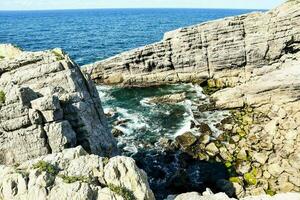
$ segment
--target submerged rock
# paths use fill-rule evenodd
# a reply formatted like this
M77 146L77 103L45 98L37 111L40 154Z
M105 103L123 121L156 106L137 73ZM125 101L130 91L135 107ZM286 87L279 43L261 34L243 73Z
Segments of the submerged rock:
M123 131L117 128L113 128L111 132L114 137L118 137L124 135Z
M197 141L197 137L190 132L187 132L181 135L176 137L176 141L181 147L186 148L191 146Z
M181 102L185 100L186 98L186 94L184 93L180 93L176 94L172 94L161 96L156 97L152 97L147 99L147 103L152 104L173 104Z

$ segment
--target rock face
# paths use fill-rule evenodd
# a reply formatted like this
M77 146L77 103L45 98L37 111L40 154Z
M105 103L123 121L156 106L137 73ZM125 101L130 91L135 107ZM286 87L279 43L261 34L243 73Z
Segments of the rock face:
M71 199L86 200L126 200L130 199L143 200L154 200L154 197L147 181L147 177L143 171L137 168L133 159L125 157L119 156L110 159L88 154L81 146L71 149L66 149L59 153L44 156L23 163L17 167L12 167L0 166L0 199L5 200L58 200L67 200Z
M300 0L288 1L280 6L266 13L255 13L222 19L176 30L165 34L164 39L160 42L130 51L85 67L84 71L89 74L97 83L112 84L127 86L144 86L166 84L180 82L196 82L207 88L214 103L213 109L237 109L233 114L233 121L224 125L223 129L225 133L220 140L210 143L205 139L200 150L197 155L200 159L213 159L225 163L231 169L235 170L231 178L238 197L262 194L272 194L276 192L283 192L300 191L300 150L299 146L300 138Z
M116 143L108 128L99 97L95 87L91 81L83 76L77 65L72 62L60 49L42 52L23 52L16 48L10 45L0 45L0 53L2 56L0 63L0 164L10 164L17 163L43 155L62 151L63 149L82 145L86 151L99 155L111 156L117 153Z
M165 34L164 39L160 42L130 51L121 54L103 61L98 62L86 67L84 70L91 75L92 79L98 83L113 84L119 84L127 86L143 86L164 84L178 82L202 82L208 79L221 79L220 85L231 86L246 81L251 73L265 65L280 62L283 56L287 54L296 52L300 50L299 1L289 1L281 6L266 13L253 13L200 24L198 25L179 29ZM273 70L277 67L274 66L268 70Z

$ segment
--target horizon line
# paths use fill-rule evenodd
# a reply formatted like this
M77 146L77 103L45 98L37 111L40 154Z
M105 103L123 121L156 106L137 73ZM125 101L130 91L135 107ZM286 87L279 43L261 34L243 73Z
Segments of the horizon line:
M16 10L11 9L7 9L1 10L0 8L0 12L9 12L28 11L59 11L78 10L105 10L114 9L118 10L135 9L204 9L226 10L259 10L264 11L269 10L271 9L263 8L208 8L198 7L194 8L186 7L127 7L129 8L125 7L123 8L121 7L106 7L102 8L71 8L45 9L14 9Z

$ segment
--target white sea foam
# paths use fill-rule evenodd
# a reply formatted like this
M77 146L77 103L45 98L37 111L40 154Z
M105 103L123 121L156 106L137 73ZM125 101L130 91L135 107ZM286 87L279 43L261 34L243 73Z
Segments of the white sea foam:
M111 100L115 98L113 97L109 94L109 91L113 88L110 86L99 85L98 87L97 85L97 90L99 94L99 96L102 102L104 102L104 103L108 101L109 100Z
M153 107L157 104L153 103L150 103L149 99L150 101L150 98L143 98L140 102L141 105L145 107Z
M191 107L192 109L192 101L188 100L186 100L183 102L184 108L185 106L186 112L184 114L185 117L182 123L182 125L180 129L178 129L174 135L174 137L178 137L177 136L182 134L191 130L191 123L193 119L194 121L194 117Z
M202 100L206 99L207 98L205 94L203 94L203 88L202 87L198 85L194 85L193 88L194 88L196 92L196 96L200 98Z
M120 115L119 119L126 119L130 120L126 123L126 128L122 127L123 130L122 130L126 135L130 135L131 134L136 130L145 129L149 128L149 126L146 122L145 118L140 114L136 113L129 113L129 111L123 108L117 107L116 106L116 110ZM119 127L121 126L116 126Z

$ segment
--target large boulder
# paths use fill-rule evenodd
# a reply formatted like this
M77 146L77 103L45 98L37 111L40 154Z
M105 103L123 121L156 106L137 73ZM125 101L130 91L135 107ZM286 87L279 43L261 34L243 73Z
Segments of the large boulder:
M0 45L0 51L3 56L0 62L0 164L11 164L18 163L43 155L62 151L63 149L82 145L86 151L99 155L108 156L116 155L118 153L115 140L111 134L106 121L98 94L95 87L88 77L84 77L79 68L70 58L59 49L40 52L23 52L10 45Z
M129 199L144 200L154 200L154 196L148 184L146 174L136 166L134 160L130 158L120 156L110 159L93 155L89 155L81 146L71 149L66 149L59 153L42 156L33 160L27 161L16 167L9 167L0 165L0 199L5 200L58 200L56 199L65 200L73 199L82 200L125 200Z

